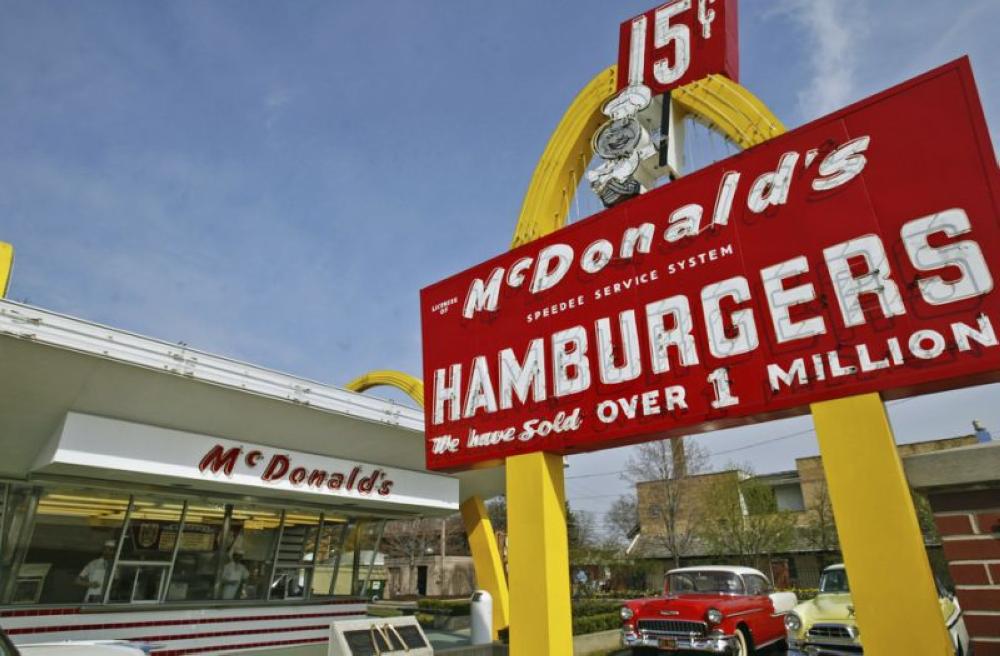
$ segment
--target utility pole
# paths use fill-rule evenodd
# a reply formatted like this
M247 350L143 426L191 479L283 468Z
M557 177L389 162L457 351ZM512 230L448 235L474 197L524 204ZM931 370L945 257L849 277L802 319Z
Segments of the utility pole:
M447 518L441 518L440 545L439 585L439 594L444 597L445 571L446 539L447 525Z

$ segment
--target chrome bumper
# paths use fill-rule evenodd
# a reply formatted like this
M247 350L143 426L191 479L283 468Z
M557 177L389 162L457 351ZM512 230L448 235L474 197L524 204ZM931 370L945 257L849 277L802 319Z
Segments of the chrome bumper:
M787 656L861 656L863 652L860 646L815 644L798 642L789 640L788 647Z
M737 644L735 637L730 635L706 636L663 634L646 632L636 633L622 631L622 643L624 647L629 648L639 647L658 648L662 639L670 639L676 641L676 646L670 650L685 651L694 651L717 654L727 654L736 652Z

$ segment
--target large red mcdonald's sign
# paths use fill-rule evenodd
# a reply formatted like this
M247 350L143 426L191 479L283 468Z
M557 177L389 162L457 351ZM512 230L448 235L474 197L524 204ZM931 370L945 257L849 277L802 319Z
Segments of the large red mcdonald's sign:
M1000 298L995 285L1000 272L1000 176L967 59L952 63L424 289L422 293L427 459L431 469L454 469L527 451L576 452L801 413L810 402L878 390L892 398L1000 379Z

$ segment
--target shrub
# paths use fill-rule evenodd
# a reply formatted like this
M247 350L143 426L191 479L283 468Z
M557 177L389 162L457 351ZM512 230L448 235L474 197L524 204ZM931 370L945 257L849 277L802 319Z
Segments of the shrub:
M618 612L605 613L580 617L574 617L572 624L572 631L573 635L592 633L620 628L621 624L621 620Z
M422 599L418 601L418 609L421 613L448 616L460 616L469 615L471 606L469 599L454 599L450 600L440 599Z
M573 603L572 612L574 617L582 617L618 612L621 605L617 600L609 600L590 599L586 600L578 600Z
M434 615L423 613L417 613L415 617L417 621L422 627L426 629L433 628L435 617Z

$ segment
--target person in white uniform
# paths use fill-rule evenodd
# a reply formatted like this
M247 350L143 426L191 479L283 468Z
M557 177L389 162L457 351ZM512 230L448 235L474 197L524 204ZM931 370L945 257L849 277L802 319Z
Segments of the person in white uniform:
M87 588L84 598L84 603L94 603L102 601L107 570L110 568L116 544L114 540L108 540L104 544L101 556L90 561L83 569L78 576L77 583Z
M224 566L222 572L222 596L224 600L232 600L240 598L242 589L249 577L249 569L242 563L244 555L242 551L233 551L228 562Z

